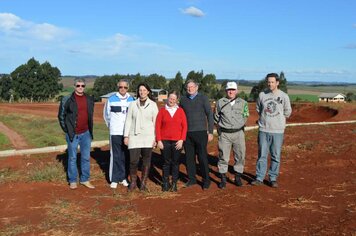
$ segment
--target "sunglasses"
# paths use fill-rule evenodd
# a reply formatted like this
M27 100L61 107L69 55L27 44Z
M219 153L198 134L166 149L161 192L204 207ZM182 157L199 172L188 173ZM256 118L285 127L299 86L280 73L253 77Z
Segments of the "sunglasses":
M85 88L86 85L76 85L77 89L79 87Z
M129 88L125 86L118 86L119 89L124 89L122 88L127 89Z

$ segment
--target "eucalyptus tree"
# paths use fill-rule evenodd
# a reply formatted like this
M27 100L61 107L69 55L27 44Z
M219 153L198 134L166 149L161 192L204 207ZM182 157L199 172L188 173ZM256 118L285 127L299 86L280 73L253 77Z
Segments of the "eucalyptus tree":
M16 100L21 99L19 100L40 101L45 101L53 98L62 90L63 86L60 82L60 78L61 74L60 70L56 67L52 67L50 63L48 62L41 64L32 57L26 64L21 65L14 70L11 74L12 82L12 87L14 91Z

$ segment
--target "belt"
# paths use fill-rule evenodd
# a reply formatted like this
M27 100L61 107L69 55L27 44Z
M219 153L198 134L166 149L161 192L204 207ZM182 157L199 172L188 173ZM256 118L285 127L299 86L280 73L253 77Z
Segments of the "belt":
M246 126L242 126L241 128L237 129L228 129L221 127L219 127L220 132L229 133L234 133L242 130L243 131L244 131L244 127Z

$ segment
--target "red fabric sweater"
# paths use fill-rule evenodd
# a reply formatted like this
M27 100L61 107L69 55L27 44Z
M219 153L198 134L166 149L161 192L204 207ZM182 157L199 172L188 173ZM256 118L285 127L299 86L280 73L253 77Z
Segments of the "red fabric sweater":
M157 116L156 121L156 137L157 141L168 140L184 140L186 139L187 127L187 122L185 113L183 109L179 107L175 113L172 118L171 116L167 110L163 107L164 108L161 108Z
M77 118L77 122L76 126L75 131L76 134L80 134L86 132L88 129L88 114L87 103L87 99L85 95L81 96L79 96L76 94L75 93L75 97L78 109Z

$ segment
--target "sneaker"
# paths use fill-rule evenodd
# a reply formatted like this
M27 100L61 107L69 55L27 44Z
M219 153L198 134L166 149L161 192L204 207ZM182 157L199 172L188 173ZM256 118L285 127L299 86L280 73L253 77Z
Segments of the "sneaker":
M197 184L196 180L190 180L184 184L184 186L185 188L190 187L196 184Z
M271 181L271 183L270 183L272 188L278 188L278 185L277 181Z
M118 183L114 182L113 181L110 185L110 188L115 189L117 188Z
M124 180L119 182L119 184L124 185L122 186L128 187L129 185L129 184L125 178Z
M77 183L74 182L69 184L70 189L72 189L73 190L78 188Z
M254 186L258 186L263 185L263 182L262 182L258 180L255 180L250 183L250 184Z
M94 189L96 187L92 185L89 181L84 181L86 182L80 182L80 184L85 186L86 187L90 189Z

